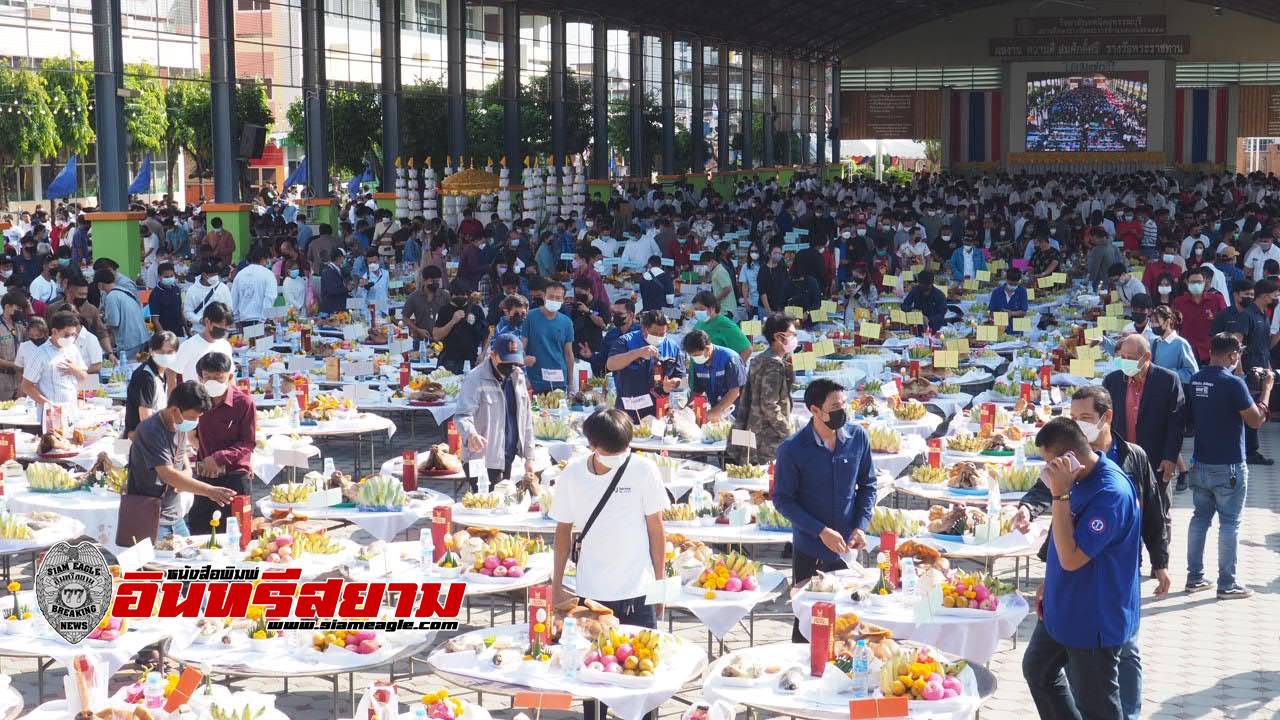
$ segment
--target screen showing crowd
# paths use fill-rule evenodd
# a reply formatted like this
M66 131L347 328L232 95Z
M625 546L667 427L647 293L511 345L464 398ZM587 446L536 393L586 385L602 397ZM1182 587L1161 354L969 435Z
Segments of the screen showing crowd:
M1103 74L1029 73L1027 77L1026 146L1027 151L1101 151L1105 152L1142 151L1147 149L1148 107L1148 73L1135 71Z

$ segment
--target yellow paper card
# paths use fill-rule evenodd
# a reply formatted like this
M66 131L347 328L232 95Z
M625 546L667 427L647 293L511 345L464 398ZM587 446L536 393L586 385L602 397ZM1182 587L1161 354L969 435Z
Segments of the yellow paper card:
M949 286L946 284L936 283L934 287L945 295L949 292Z
M895 275L885 275L882 279L883 284L887 287L900 288L901 286L901 279Z
M1085 359L1095 361L1101 358L1101 349L1096 346L1081 346L1076 349L1076 355L1078 359Z
M799 306L786 306L784 309L785 314L789 317L800 319L804 317L804 309Z
M1052 275L1039 278L1037 282L1037 287L1042 289L1045 288L1051 288L1053 285L1053 276Z
M991 279L991 274L990 270L976 270L976 280L980 282L989 282Z
M963 289L966 290L975 291L979 289L978 281L975 279L966 279L963 284Z
M936 350L934 353L933 367L938 368L958 368L959 360L957 352L952 350Z
M1051 275L1052 280L1055 285L1063 284L1067 284L1067 274L1060 272L1056 272Z
M906 322L910 325L923 325L925 321L921 311L912 311L907 313L906 314Z
M819 357L834 354L835 351L833 342L829 338L813 343L813 351L815 355Z
M1036 299L1036 294L1035 289L1031 288L1027 288L1026 291L1028 301Z
M907 320L906 317L906 313L899 308L893 307L890 312L891 321L895 323L906 324Z
M905 282L909 282L915 279L915 272L912 270L903 270L900 275L902 280Z
M881 327L879 323L862 322L858 329L858 334L864 338L873 339L879 339L881 332Z
M996 342L997 340L999 328L993 325L977 326L977 340L984 342Z
M1108 304L1105 309L1105 315L1108 317L1123 317L1125 310L1124 304L1121 302Z
M946 346L948 350L963 354L967 354L969 351L969 341L965 338L955 338L947 341Z
M828 322L828 311L821 309L816 309L809 312L810 318L813 322Z
M1013 329L1018 332L1032 332L1032 325L1030 317L1013 318Z
M996 271L1003 270L1007 268L1007 263L1002 260L994 260L989 263L989 267L991 271Z
M1071 375L1088 378L1092 378L1095 374L1094 361L1091 359L1072 359L1069 364L1069 370Z
M1009 314L1005 311L997 311L993 313L993 324L999 327L1007 327L1009 322Z
M1084 329L1084 336L1086 340L1092 342L1101 340L1104 332L1101 327L1089 327Z
M762 333L762 323L758 320L748 320L740 323L740 328L748 338L758 336Z
M811 371L815 369L816 365L816 359L813 352L802 352L793 355L793 368L797 371Z
M838 313L838 306L836 302L832 300L824 300L821 304L821 310L822 310L828 313Z

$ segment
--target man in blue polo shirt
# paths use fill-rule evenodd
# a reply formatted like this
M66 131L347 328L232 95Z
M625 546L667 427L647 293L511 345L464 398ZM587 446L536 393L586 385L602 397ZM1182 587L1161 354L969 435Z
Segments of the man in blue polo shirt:
M640 327L618 337L610 349L605 368L614 374L617 407L625 411L637 423L644 417L656 414L655 398L657 394L668 394L680 386L687 372L677 343L667 335L667 319L661 311L649 310L641 313L638 318ZM662 378L660 386L654 386L655 377L660 373Z
M1023 658L1023 673L1041 718L1080 718L1084 720L1111 720L1122 717L1118 668L1120 652L1139 627L1139 595L1140 511L1133 485L1116 463L1090 448L1086 435L1071 418L1059 417L1046 424L1034 439L1046 463L1041 475L1052 496L1052 525L1044 586L1037 612L1040 618Z
M746 373L740 355L727 348L712 344L706 332L699 330L692 330L683 338L682 347L692 363L690 384L692 393L705 395L708 407L706 422L717 422L723 419L737 400L742 387L746 381Z
M565 294L565 287L558 283L551 283L546 287L544 305L531 312L525 320L522 334L526 343L526 364L530 384L536 392L544 392L556 388L573 390L576 386L577 379L572 371L574 364L573 346L573 324L568 315L560 312Z
M793 528L793 585L797 587L808 581L816 572L843 569L847 566L841 558L848 550L866 547L864 530L868 526L876 500L876 478L868 436L864 428L847 422L845 387L829 379L818 378L805 389L804 402L812 415L810 422L778 446L775 465L774 501L778 510L791 521ZM796 621L793 625L793 642L807 642Z
M988 309L991 313L1004 312L1008 315L1007 331L1013 333L1013 319L1027 315L1029 304L1026 288L1021 285L1022 273L1018 268L1009 268L1005 273L1005 283L993 290L989 298Z

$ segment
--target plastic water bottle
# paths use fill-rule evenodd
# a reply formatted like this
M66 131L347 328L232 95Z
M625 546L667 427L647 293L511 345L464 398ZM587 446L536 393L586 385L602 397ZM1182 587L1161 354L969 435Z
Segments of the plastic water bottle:
M164 689L164 678L157 672L150 672L147 676L146 682L144 686L144 703L146 708L151 709L163 708L165 702Z
M582 662L582 656L580 652L582 638L576 627L576 619L568 616L564 621L561 636L561 646L563 655L562 664L566 679L575 679Z
M238 524L238 520L234 513L230 513L226 523L225 544L224 551L229 558L238 559L240 552L240 529Z
M434 546L431 533L425 531L420 534L419 550L420 552L420 564L423 569L432 567L434 554Z
M428 720L428 713L425 707L421 705L414 706L415 707L413 716L414 720Z
M917 591L918 575L915 568L913 558L907 557L899 558L899 563L903 592L909 595L915 595Z
M853 685L853 693L856 698L868 698L873 696L877 685L870 669L872 656L865 639L859 639L854 652L852 673Z

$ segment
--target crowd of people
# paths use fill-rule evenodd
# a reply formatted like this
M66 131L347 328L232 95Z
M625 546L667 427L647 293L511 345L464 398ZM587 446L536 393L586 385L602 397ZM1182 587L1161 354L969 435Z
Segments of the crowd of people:
M1273 463L1260 452L1256 431L1267 419L1280 321L1280 180L1272 176L1139 174L959 177L924 173L907 185L798 175L790 184L743 176L728 196L686 185L623 188L562 217L508 220L467 211L458 225L379 210L369 196L346 202L337 225L310 222L289 193L254 203L251 238L239 239L196 207L151 202L142 221L143 270L135 279L92 251L91 225L76 205L10 216L0 270L7 289L0 301L0 400L29 395L40 407L74 400L77 388L107 362L135 368L129 381L125 432L131 439L129 487L160 535L206 531L213 508L245 490L255 431L254 400L236 386L230 332L262 321L281 304L304 318L343 311L353 296L390 315L392 280L413 284L398 317L413 340L435 347L439 366L464 375L455 418L464 460L483 459L493 478L510 477L515 460L532 456L530 391L579 388L582 374L611 377L617 407L594 414L582 428L593 453L568 465L559 481L574 499L555 502L557 581L571 551L578 553L578 592L612 607L622 621L653 626L656 614L643 601L645 581L662 571L661 512L667 502L654 463L628 454L633 428L678 392L705 399L706 416L754 433L753 462L775 462L775 504L794 524L793 581L839 566L849 548L861 548L875 498L875 474L866 432L846 418L846 388L830 380L811 381L802 395L809 423L795 426L793 357L807 323L783 309L815 310L838 298L846 325L894 293L934 331L964 315L934 284L939 275L965 283L1002 261L985 313L1007 312L1009 332L1029 311L1028 291L1041 279L1065 272L1124 308L1130 320L1119 342L1102 341L1121 369L1073 396L1070 417L1048 423L1035 439L1049 463L1041 482L1021 503L1019 522L1051 514L1047 577L1035 604L1040 620L1023 668L1042 717L1139 717L1141 666L1137 650L1140 545L1145 543L1157 594L1169 590L1170 494L1190 488L1194 495L1185 590L1211 588L1203 567L1204 538L1216 513L1220 532L1217 596L1226 600L1250 596L1235 580L1235 542L1250 466ZM605 281L621 261L631 263L636 280L620 288ZM747 319L759 319L762 352L741 329ZM175 503L177 490L200 496L185 517ZM886 282L908 269L916 279L907 289ZM610 539L648 534L649 547ZM682 302L680 287L690 281L702 288ZM787 248L801 229L804 249Z

